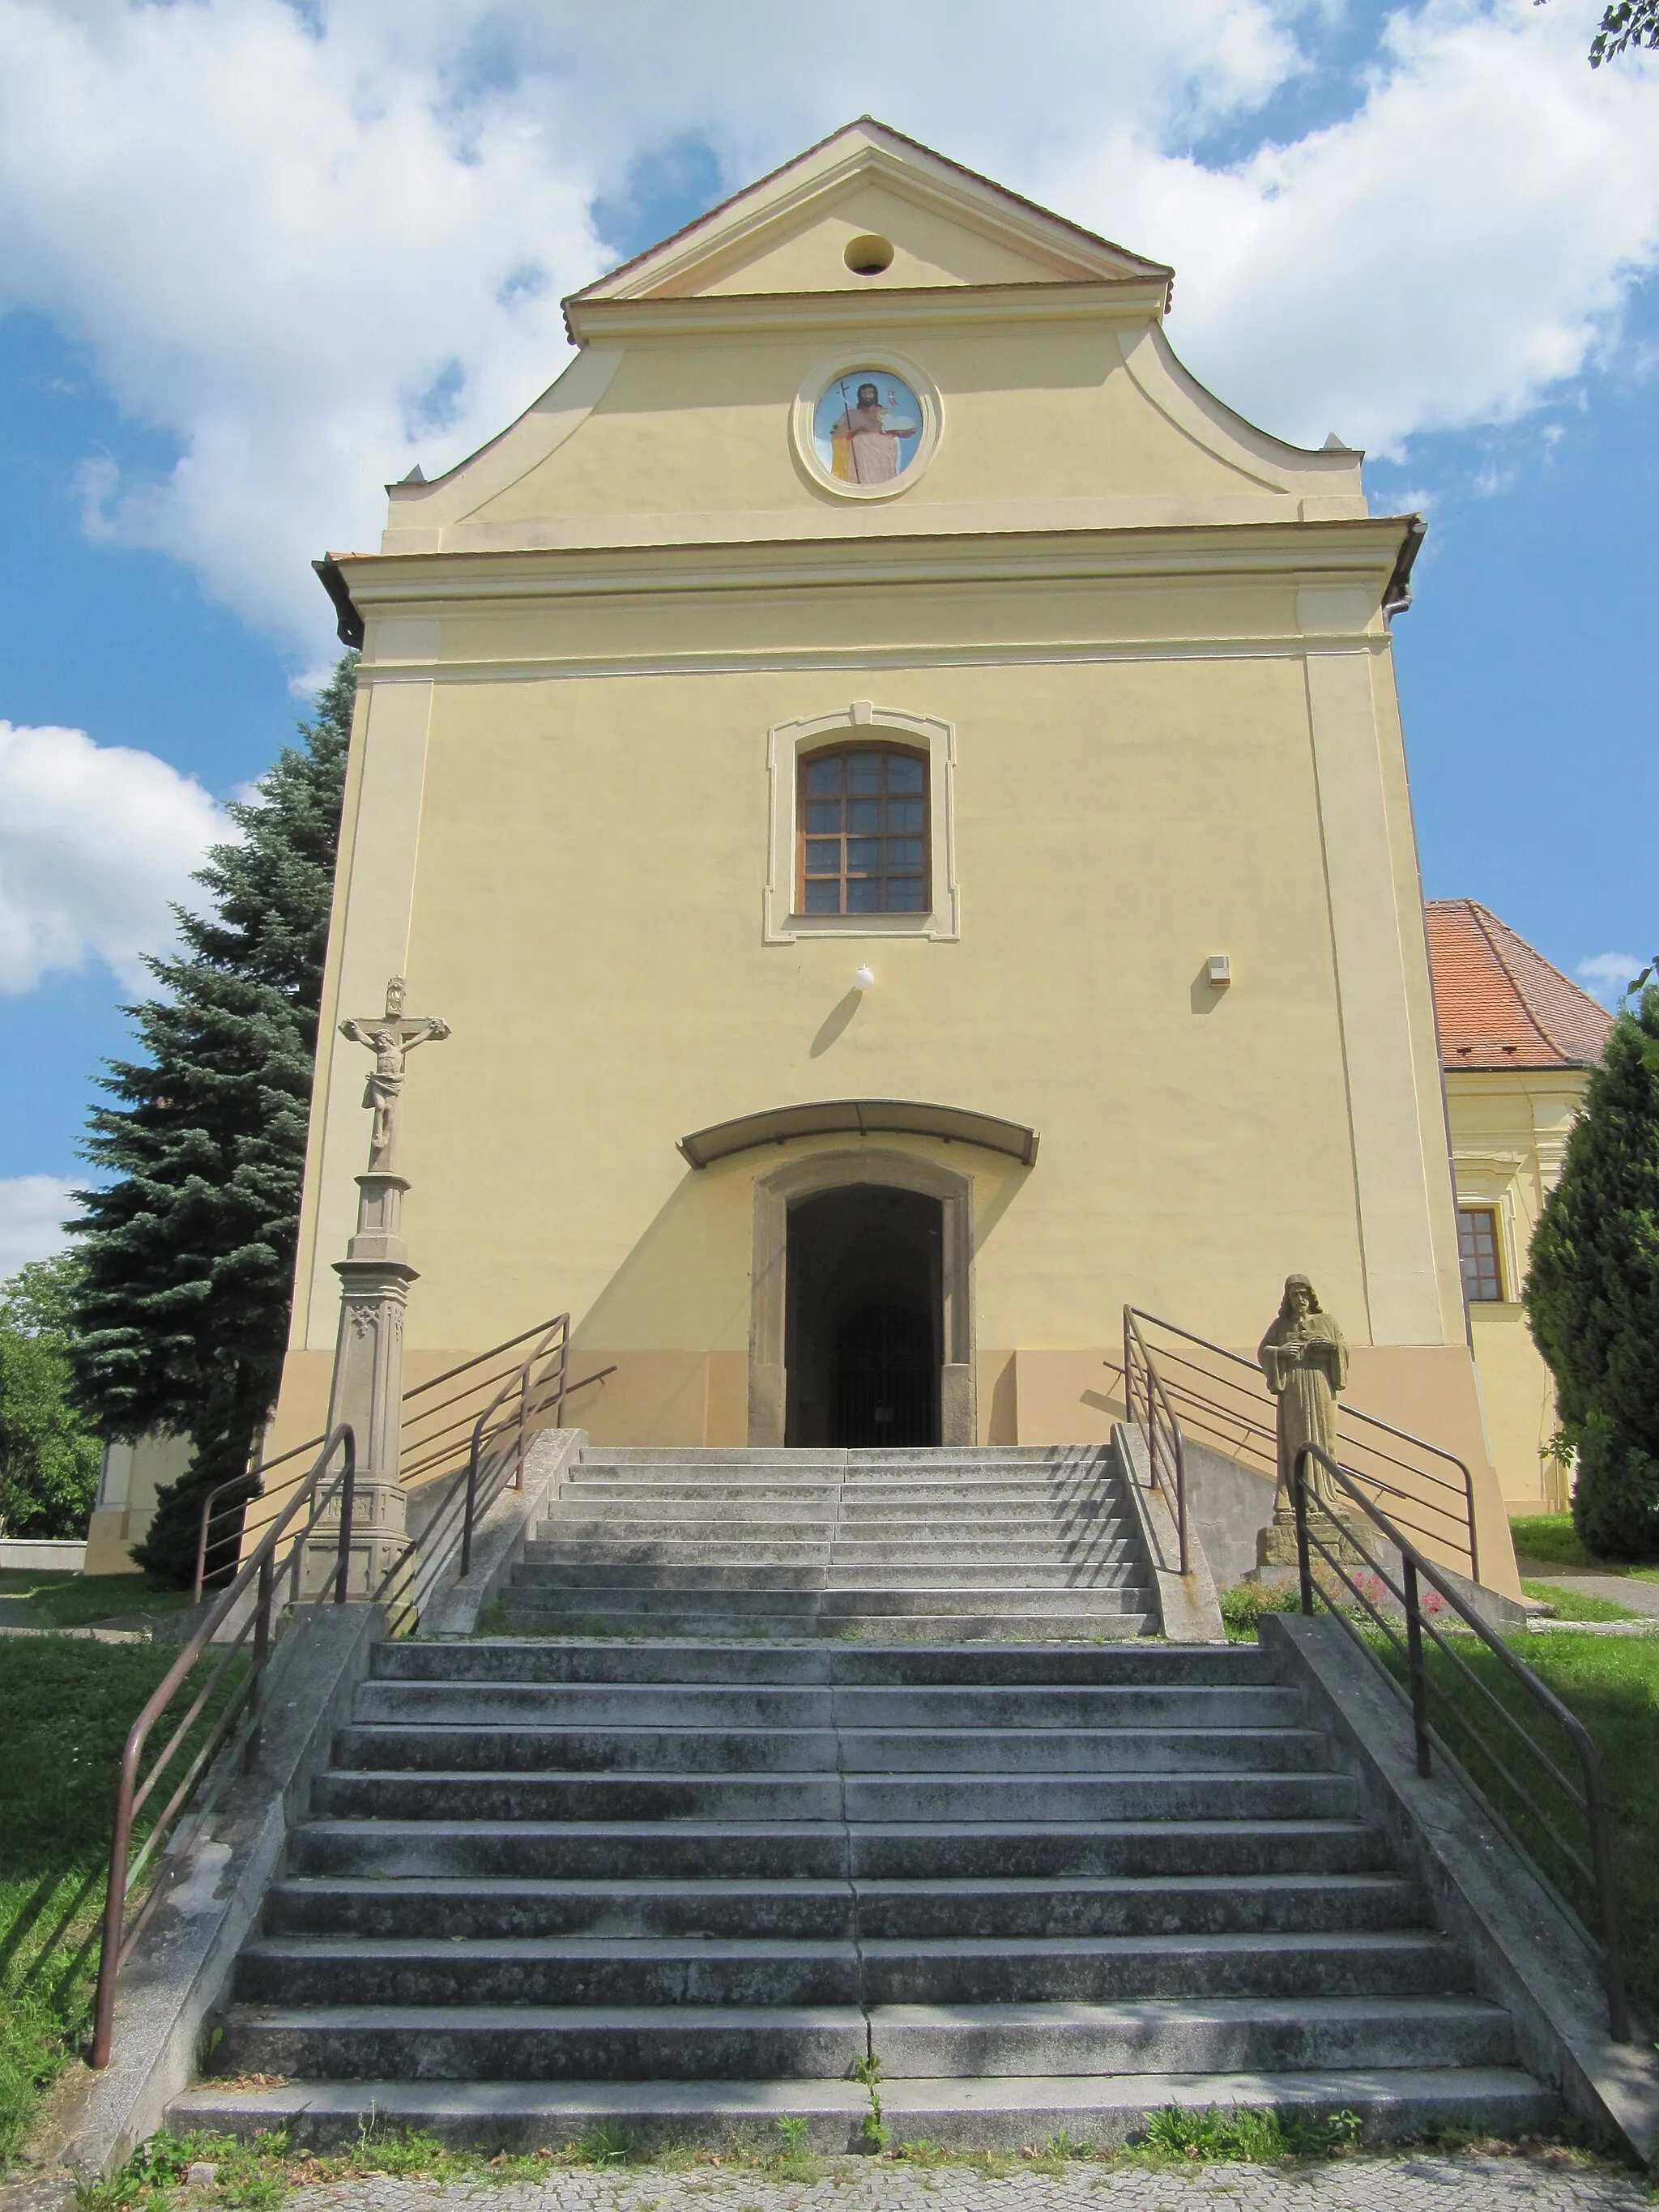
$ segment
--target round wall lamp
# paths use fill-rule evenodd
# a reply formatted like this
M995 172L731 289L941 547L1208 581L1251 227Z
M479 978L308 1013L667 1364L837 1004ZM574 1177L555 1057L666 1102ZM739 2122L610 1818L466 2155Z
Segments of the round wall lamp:
M866 965L860 965L854 972L853 981L854 989L860 993L866 993L873 987L876 980L872 970Z

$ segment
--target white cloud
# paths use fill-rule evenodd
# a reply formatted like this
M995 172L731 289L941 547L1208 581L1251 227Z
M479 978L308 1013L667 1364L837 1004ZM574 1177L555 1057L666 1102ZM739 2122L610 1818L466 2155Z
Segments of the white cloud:
M1334 428L1348 441L1395 454L1413 434L1513 421L1610 346L1629 290L1659 258L1659 70L1648 64L1592 72L1583 64L1584 21L1571 8L1534 9L1528 0L1434 0L1392 16L1364 100L1349 118L1286 146L1268 145L1224 173L1110 145L1062 172L1068 203L1109 229L1114 222L1178 268L1172 337L1193 367L1245 414L1305 444Z
M1591 957L1578 963L1576 973L1588 986L1594 995L1609 1004L1617 1004L1624 996L1629 983L1646 964L1637 956L1618 952L1610 952Z
M60 1224L77 1212L70 1194L70 1185L43 1174L0 1179L0 1281L9 1278L29 1261L48 1257L68 1243Z
M189 878L210 842L235 834L205 789L148 752L96 744L79 729L17 726L0 720L0 994L29 992L47 972L80 969L96 959L106 963L124 988L137 988L146 978L140 955L165 950L173 937L171 902L189 902Z
M178 466L149 482L91 456L80 487L93 529L190 562L211 591L314 664L328 625L307 561L324 548L373 544L384 512L378 487L419 459L430 474L495 432L553 378L567 356L557 300L611 258L594 232L594 200L625 194L633 163L691 133L712 145L732 185L865 108L1179 269L1175 342L1222 395L1280 432L1316 443L1328 429L1389 451L1419 430L1511 420L1607 355L1629 285L1659 257L1659 68L1640 57L1591 73L1583 52L1594 10L1520 0L1425 0L1391 16L1346 119L1219 169L1183 151L1218 121L1240 123L1310 66L1297 41L1321 14L1296 0L1196 0L1156 10L1133 0L1030 0L1014 22L1004 0L919 0L868 49L802 0L626 0L605 9L559 0L216 0L166 8L107 0L0 0L0 299L29 302L88 343L122 405L178 439Z

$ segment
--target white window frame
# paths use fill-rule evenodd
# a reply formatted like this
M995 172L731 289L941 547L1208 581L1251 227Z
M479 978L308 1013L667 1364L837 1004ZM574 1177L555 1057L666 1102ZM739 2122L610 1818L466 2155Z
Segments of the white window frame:
M763 937L768 944L787 944L806 939L911 937L953 942L960 937L960 900L954 847L956 739L954 725L942 719L876 707L868 700L854 700L844 709L774 725L767 735L769 803L769 870L763 903ZM921 912L810 915L796 914L797 811L800 756L836 742L854 742L865 732L872 739L884 737L927 753L928 763L930 895L927 909Z
M1522 1276L1518 1263L1511 1190L1507 1187L1499 1190L1475 1189L1462 1184L1455 1191L1455 1210L1485 1210L1494 1216L1495 1242L1502 1296L1497 1300L1470 1300L1464 1292L1465 1305L1471 1309L1489 1311L1516 1308L1521 1302Z

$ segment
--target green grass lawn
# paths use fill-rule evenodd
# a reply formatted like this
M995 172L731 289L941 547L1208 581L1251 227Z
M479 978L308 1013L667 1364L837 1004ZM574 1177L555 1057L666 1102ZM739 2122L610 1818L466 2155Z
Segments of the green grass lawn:
M1659 1638L1613 1638L1562 1632L1512 1639L1511 1647L1588 1729L1601 1765L1623 1934L1626 1970L1632 1997L1649 2012L1659 2008L1659 1856L1653 1842L1659 1831ZM1428 1655L1431 1678L1478 1732L1472 1747L1431 1701L1431 1719L1534 1857L1595 1929L1593 1895L1555 1851L1537 1816L1542 1808L1588 1856L1582 1830L1572 1826L1550 1786L1455 1667L1431 1648ZM1471 1638L1459 1638L1458 1656L1524 1725L1563 1771L1577 1779L1578 1759L1565 1733L1510 1678L1497 1656ZM1519 1796L1509 1790L1486 1755L1495 1748L1523 1790Z
M0 2173L26 2136L45 2092L73 2055L86 2021L96 1963L96 1935L112 1820L117 1760L132 1721L177 1655L168 1649L51 1637L0 1638Z
M0 1597L27 1600L31 1618L26 1625L51 1628L80 1627L136 1616L149 1617L177 1611L191 1602L188 1591L154 1589L141 1573L91 1577L61 1571L0 1569Z
M1525 1596L1552 1605L1556 1617L1563 1620L1589 1623L1638 1620L1650 1617L1600 1596L1568 1589L1547 1582L1522 1579L1521 1586Z
M1516 1553L1522 1560L1582 1571L1659 1582L1659 1564L1602 1559L1586 1551L1577 1534L1570 1511L1558 1514L1512 1519L1510 1525Z

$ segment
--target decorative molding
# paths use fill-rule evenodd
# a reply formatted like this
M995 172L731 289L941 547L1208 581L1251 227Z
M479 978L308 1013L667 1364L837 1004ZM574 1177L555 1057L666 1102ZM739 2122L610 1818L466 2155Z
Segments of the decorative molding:
M642 652L639 654L550 659L481 658L420 664L416 672L428 680L459 684L472 682L601 680L660 676L726 676L755 673L863 674L874 671L1006 665L1037 666L1297 658L1338 644L1380 657L1392 649L1387 632L1365 632L1340 641L1323 636L1315 644L1299 633L1267 635L1256 638L1195 638L1188 640L941 645L768 647L752 652Z
M876 707L868 700L854 700L844 709L775 725L768 732L769 871L763 896L763 936L767 944L789 944L803 939L916 937L952 942L960 937L960 901L955 857L955 727L944 719ZM802 752L859 730L895 738L928 754L931 879L929 909L924 913L806 917L794 913L798 762Z
M795 1137L851 1133L862 1137L887 1133L906 1133L938 1139L948 1144L969 1143L1017 1160L1024 1167L1034 1166L1039 1148L1038 1132L1029 1127L963 1108L915 1101L846 1099L809 1102L759 1111L696 1131L679 1140L678 1148L694 1170L704 1170L716 1161L750 1149L784 1143Z
M571 304L568 324L576 343L627 346L651 341L765 334L773 337L818 330L854 331L890 325L955 328L980 325L1004 331L1010 323L1100 323L1109 319L1137 324L1154 322L1163 309L1168 280L1128 277L1091 282L1015 282L992 286L938 285L804 293L724 294Z
M1348 585L1366 591L1378 607L1412 519L1390 517L1303 522L1289 518L1254 521L1170 523L1070 528L833 532L791 538L415 553L336 555L355 605L367 616L392 608L453 613L475 602L498 614L506 607L558 597L574 602L618 595L784 590L845 584L866 591L872 586L1156 580L1206 576L1291 578L1303 586Z

